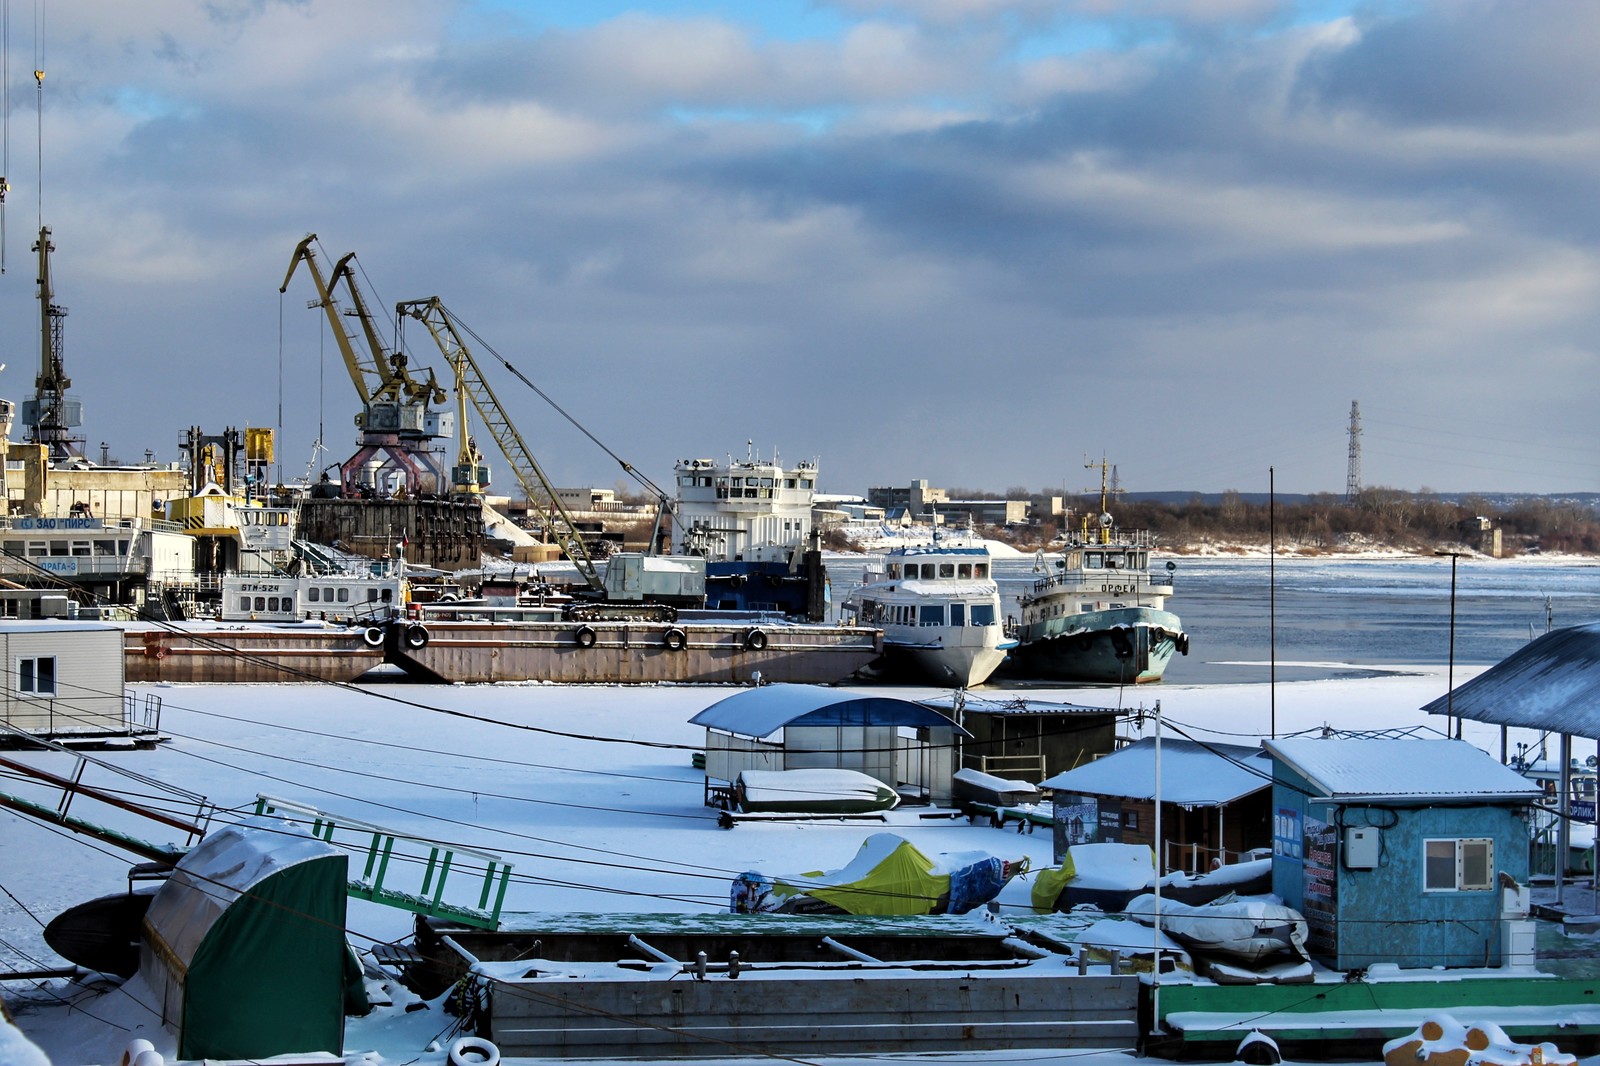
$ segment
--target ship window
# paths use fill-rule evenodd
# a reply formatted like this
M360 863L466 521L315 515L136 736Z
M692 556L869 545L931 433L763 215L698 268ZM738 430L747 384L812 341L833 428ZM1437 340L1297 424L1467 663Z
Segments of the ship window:
M366 590L367 596L366 594L367 603L376 602L378 598L378 590L375 588L369 588Z
M770 478L761 478L760 483L761 487L768 488L772 488L774 485L774 479Z
M115 540L105 539L93 541L93 553L97 556L114 556L118 554L118 544Z
M813 485L812 479L808 478L803 478L799 480L801 489L811 489Z
M973 577L972 570L972 565L968 563L960 563L958 570L958 577L965 579Z
M65 556L69 554L69 543L62 540L52 540L49 544L49 554L52 556Z
M18 691L25 694L42 695L56 695L56 658L53 656L25 657L18 660Z
M945 624L945 611L943 605L925 605L920 606L919 615L919 622L921 626L941 626Z
M1106 557L1106 568L1111 569L1125 568L1125 556L1121 553L1108 553Z
M248 596L241 596L240 601L239 608L241 612L249 613L251 607L251 598Z
M1136 553L1129 556L1130 566L1136 569L1146 569L1148 566L1148 556L1144 553Z
M932 580L935 576L935 564L929 563L923 563L921 566L921 578Z
M970 611L971 624L976 627L990 626L995 624L995 608L993 604L987 603L971 604Z
M72 556L90 556L92 553L92 547L90 542L82 541L73 541L70 548Z
M48 543L39 541L29 541L26 546L26 555L36 557L48 555Z
M1084 555L1084 569L1099 569L1104 568L1104 561L1103 554L1099 552L1086 552Z
M343 603L349 602L349 588L342 587L337 590L337 598L338 602Z
M390 588L383 588L381 591L381 599L384 603L388 603L392 602L393 596L393 590Z
M792 489L796 488L796 480L792 478L784 479L784 487L788 489Z
M313 586L308 589L308 598L309 602L315 603L320 601L320 588Z
M940 563L939 566L939 576L942 578L955 578L955 565L952 563Z
M898 579L900 576L900 565L897 563L890 563L887 567L887 576L891 579Z
M254 609L257 611L265 611L265 597L261 596L254 597Z
M281 610L280 597L273 596L268 598L267 610L275 613Z
M953 627L961 627L966 624L965 615L965 609L966 605L962 603L952 603L949 608L950 612L950 625Z
M979 579L984 579L988 577L989 564L983 563L975 563L973 566L973 577Z

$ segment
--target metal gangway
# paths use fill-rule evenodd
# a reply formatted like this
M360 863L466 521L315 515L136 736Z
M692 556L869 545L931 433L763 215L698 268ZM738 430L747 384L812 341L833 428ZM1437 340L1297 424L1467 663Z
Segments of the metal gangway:
M309 822L312 836L350 851L365 851L366 859L362 875L347 882L348 896L432 917L442 917L477 928L496 930L513 866L498 855L458 844L447 844L397 832L378 825L332 813L295 801L258 794L254 812L259 816L276 816L291 820ZM481 863L481 872L474 870L478 893L475 907L444 900L447 879L453 870L460 871L459 856ZM420 886L414 892L392 886L398 864L420 865ZM362 838L361 846L350 838Z

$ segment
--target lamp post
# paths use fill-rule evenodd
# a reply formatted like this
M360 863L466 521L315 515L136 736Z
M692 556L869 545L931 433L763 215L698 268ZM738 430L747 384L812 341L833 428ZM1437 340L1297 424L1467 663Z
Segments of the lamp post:
M1460 553L1455 551L1436 550L1434 554L1438 556L1448 556L1452 559L1451 572L1449 651L1447 685L1447 737L1450 733L1450 722L1453 717L1453 672L1456 614L1457 564ZM1455 739L1461 739L1461 721L1456 718L1454 729Z

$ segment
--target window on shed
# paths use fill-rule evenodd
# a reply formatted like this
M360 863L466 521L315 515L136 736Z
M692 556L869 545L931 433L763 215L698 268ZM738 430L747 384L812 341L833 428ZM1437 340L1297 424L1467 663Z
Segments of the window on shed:
M22 657L18 661L18 691L24 694L52 696L56 694L56 660L54 656Z
M1493 841L1488 838L1465 838L1461 839L1429 839L1424 842L1424 890L1432 892L1443 891L1486 891L1493 888L1494 874Z

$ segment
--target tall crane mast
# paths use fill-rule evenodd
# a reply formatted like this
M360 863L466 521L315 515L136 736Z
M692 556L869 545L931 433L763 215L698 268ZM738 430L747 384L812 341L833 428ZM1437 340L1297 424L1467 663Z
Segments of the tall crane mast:
M31 443L48 446L51 461L81 456L82 437L73 436L71 430L82 424L81 403L66 393L72 382L65 373L63 354L63 325L68 310L55 302L50 269L50 253L54 250L49 227L41 227L38 240L33 249L38 253L38 295L41 319L40 369L36 377L34 397L23 402L22 420L29 428Z
M510 418L481 373L472 354L438 296L396 304L397 318L410 317L422 322L455 372L458 394L468 396L507 459L531 506L538 508L544 528L555 537L568 559L578 568L586 583L597 591L604 587L589 553L571 517ZM466 430L464 423L461 431L465 440ZM464 449L463 462L469 461Z
M425 380L412 375L404 351L391 351L383 341L354 275L352 252L336 262L330 279L323 276L312 247L317 237L312 233L297 245L279 293L285 292L301 262L305 262L318 295L308 306L323 309L363 407L355 422L360 430L360 450L341 465L341 488L348 497L373 491L373 467L380 478L388 470L400 471L407 494L444 491L446 476L432 442L452 435L451 413L434 413L429 405L445 403L447 396L430 369ZM359 352L357 338L343 319L355 316L367 351ZM343 311L334 293L341 282L354 310Z

